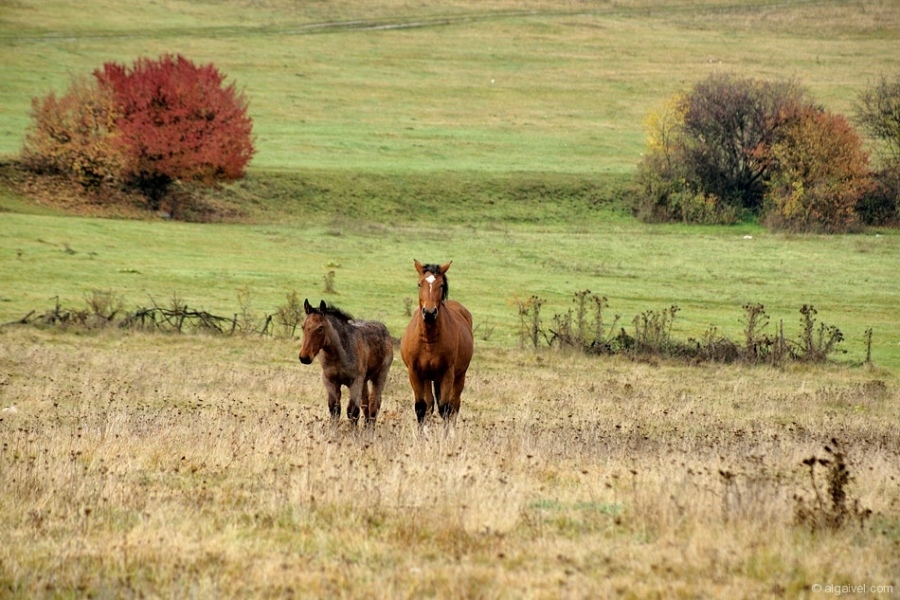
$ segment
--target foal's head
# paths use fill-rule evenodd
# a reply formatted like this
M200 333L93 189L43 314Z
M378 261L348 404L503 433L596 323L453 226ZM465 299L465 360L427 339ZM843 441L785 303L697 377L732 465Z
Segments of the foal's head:
M451 265L452 261L442 265L431 264L423 265L415 259L415 267L419 274L419 306L423 319L427 323L432 323L436 321L442 303L448 297L449 289L449 284L445 274Z
M303 334L303 339L299 355L299 360L304 364L310 364L325 343L327 322L325 314L327 307L323 300L318 308L314 308L306 298L304 304L304 309L307 316L304 320L301 326Z
M326 345L328 338L328 315L336 317L343 322L349 321L351 317L336 307L328 307L323 299L318 308L314 307L305 298L304 305L306 316L301 326L303 333L303 340L298 359L304 364L310 364L322 348Z

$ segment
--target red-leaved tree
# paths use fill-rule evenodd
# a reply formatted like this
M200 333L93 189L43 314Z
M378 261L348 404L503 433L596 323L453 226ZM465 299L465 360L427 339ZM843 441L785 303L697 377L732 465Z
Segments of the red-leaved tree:
M181 55L163 55L157 60L139 58L130 68L116 63L107 63L94 74L100 86L111 90L117 110L114 141L124 159L123 179L139 187L147 195L152 208L157 208L172 181L192 181L206 184L243 178L245 168L255 152L252 139L252 121L247 112L247 102L234 83L225 86L223 75L211 64L199 66Z

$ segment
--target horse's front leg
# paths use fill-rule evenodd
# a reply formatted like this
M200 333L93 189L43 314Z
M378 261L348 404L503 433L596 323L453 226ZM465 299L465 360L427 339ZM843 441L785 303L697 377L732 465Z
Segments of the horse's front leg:
M341 410L341 393L340 384L327 378L323 378L324 384L326 389L329 412L333 420L339 419Z
M433 408L433 398L430 388L430 382L422 378L416 373L414 368L409 368L409 380L414 396L414 405L418 423L422 425L427 414L427 412Z

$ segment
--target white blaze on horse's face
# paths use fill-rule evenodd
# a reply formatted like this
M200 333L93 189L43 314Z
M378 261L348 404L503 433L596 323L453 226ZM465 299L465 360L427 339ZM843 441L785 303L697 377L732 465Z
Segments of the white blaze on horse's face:
M423 278L429 285L427 296L424 301L420 295L420 303L423 319L427 322L434 322L437 318L440 301L434 301L434 284L436 280L436 276L432 273L430 273Z

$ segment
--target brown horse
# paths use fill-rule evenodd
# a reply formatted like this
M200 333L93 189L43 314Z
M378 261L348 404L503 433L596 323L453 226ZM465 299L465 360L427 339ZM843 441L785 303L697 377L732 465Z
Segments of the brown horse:
M465 384L466 373L474 350L472 315L460 302L448 300L449 286L446 275L452 261L442 265L431 264L423 266L417 259L414 263L419 276L419 309L413 316L401 340L401 356L408 369L409 380L414 396L416 417L421 426L427 414L433 412L436 398L440 414L444 420L455 420L460 407L460 397Z
M356 425L361 407L367 427L374 427L381 402L382 394L393 358L393 341L386 326L381 322L356 320L337 308L327 306L323 300L318 308L311 306L307 299L303 304L307 316L302 324L303 340L298 359L304 364L310 364L317 354L323 370L322 377L326 390L330 414L336 421L341 415L341 385L348 388L350 397L347 409L347 417Z

